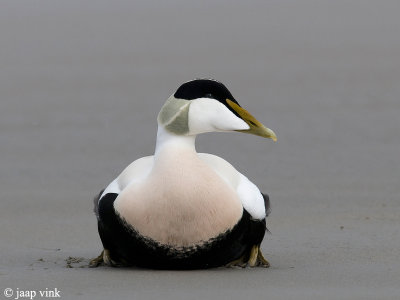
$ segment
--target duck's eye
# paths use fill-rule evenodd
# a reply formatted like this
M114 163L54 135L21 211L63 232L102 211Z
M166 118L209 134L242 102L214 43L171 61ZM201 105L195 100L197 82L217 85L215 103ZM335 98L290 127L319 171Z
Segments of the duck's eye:
M215 99L215 97L210 93L209 93L205 95L205 98Z

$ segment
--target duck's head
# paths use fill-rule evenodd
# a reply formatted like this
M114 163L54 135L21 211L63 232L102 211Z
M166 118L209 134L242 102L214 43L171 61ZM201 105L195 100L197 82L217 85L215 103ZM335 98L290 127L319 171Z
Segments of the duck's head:
M277 141L275 133L257 120L246 110L239 105L230 92L223 84L215 80L207 79L195 79L181 85L173 95L171 95L162 108L158 116L158 120L159 126L163 126L167 131L177 135L194 135L207 132L224 131L237 131L257 135Z

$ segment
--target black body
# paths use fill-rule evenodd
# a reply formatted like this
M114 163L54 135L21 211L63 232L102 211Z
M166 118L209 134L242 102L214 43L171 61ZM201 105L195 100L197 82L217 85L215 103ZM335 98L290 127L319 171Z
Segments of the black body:
M157 269L200 269L216 267L225 265L239 258L244 255L248 255L252 246L260 244L264 236L266 229L266 224L265 219L261 220L252 219L248 212L244 209L241 220L230 230L221 234L202 245L190 247L185 247L177 249L170 246L161 244L147 237L142 236L133 228L121 219L115 211L113 205L118 194L112 193L104 195L99 202L98 197L95 200L95 212L98 218L98 229L104 248L109 250L111 259L128 266L134 266ZM269 213L269 199L267 195L263 195L265 203L266 212Z

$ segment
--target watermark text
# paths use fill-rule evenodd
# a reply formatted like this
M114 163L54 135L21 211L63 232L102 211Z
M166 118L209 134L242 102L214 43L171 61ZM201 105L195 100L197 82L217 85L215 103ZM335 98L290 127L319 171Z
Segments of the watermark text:
M5 288L3 293L6 298L17 300L20 299L29 299L31 300L37 298L61 298L61 291L56 288L52 289L48 289L48 288L41 290L24 290L17 288L16 289L10 288Z

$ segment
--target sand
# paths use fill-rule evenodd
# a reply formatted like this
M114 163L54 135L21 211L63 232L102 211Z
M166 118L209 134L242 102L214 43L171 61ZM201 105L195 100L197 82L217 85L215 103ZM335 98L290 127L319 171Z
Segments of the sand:
M59 292L62 299L389 299L400 299L400 22L398 1L208 1L196 4L179 1L157 4L134 1L10 1L2 1L0 13L0 163L1 167L0 238L0 299L12 290L14 300L20 292L35 291L38 300L41 291ZM87 268L88 260L100 253L101 246L92 209L92 198L130 162L154 151L157 113L166 99L181 83L196 77L213 77L225 83L242 106L277 133L278 143L239 133L213 133L198 137L198 151L220 154L271 196L272 212L267 224L271 232L263 242L262 249L272 266L268 269L220 269L200 271L159 271L135 269Z

